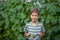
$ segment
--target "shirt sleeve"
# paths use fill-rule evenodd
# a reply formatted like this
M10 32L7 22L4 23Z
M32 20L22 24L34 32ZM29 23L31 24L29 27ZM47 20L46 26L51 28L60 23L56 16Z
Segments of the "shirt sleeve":
M24 32L28 32L27 27L27 25L25 25L24 30Z
M45 32L45 29L42 23L41 28L41 32Z

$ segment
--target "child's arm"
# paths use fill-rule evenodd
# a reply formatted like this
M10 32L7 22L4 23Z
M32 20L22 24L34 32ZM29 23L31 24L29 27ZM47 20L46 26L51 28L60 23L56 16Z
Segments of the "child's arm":
M25 25L24 30L24 34L27 38L30 34L28 33L27 26L28 25Z
M44 32L40 32L39 34L41 37L44 36L45 33Z
M23 34L27 37L29 37L31 35L27 32L26 32Z
M41 30L39 34L41 37L44 36L45 32L45 29L42 23L41 28Z

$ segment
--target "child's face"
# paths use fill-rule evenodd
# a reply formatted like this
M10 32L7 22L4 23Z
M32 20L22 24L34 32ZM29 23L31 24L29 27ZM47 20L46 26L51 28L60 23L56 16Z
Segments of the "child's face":
M38 19L38 13L33 12L30 16L32 21L37 21Z

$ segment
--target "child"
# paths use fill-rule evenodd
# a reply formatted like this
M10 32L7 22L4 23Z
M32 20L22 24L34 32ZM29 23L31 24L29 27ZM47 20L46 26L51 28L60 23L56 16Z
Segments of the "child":
M24 29L24 32L26 33L24 33L26 37L30 40L41 40L41 38L44 34L45 30L42 23L38 22L39 15L39 11L36 9L32 9L30 13L31 22L27 23Z

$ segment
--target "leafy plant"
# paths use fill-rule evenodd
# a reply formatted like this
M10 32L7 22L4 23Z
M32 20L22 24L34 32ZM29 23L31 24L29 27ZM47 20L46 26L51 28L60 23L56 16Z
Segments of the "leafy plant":
M31 2L27 2L24 0L6 0L8 1L4 1L0 2L0 40L27 40L24 35L24 33L23 29L26 23L30 21L30 16L29 18L30 14L29 15L31 8L38 8L36 9L40 10L40 15L39 13L40 17L39 15L39 21L43 23L46 30L45 35L46 36L42 37L42 40L60 40L60 1L58 0L39 0L35 1L37 0L32 0Z

